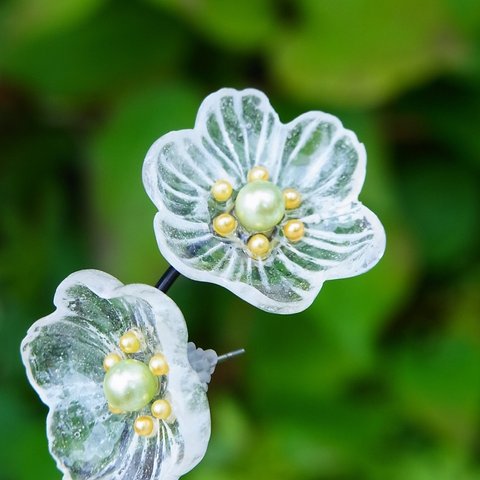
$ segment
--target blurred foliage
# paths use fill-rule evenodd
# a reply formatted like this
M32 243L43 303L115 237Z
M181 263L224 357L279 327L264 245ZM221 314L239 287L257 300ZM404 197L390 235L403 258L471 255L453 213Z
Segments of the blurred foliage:
M0 370L1 480L61 479L48 453L44 432L45 410L26 381L17 349L30 323L51 311L55 286L72 271L95 266L127 282L153 283L166 266L156 247L152 226L155 209L142 189L141 176L142 159L151 143L169 130L191 127L203 96L223 86L262 88L286 122L305 110L318 109L335 113L364 141L369 155L368 176L361 199L378 214L387 228L387 252L379 266L361 277L327 283L312 307L296 317L263 314L217 286L180 279L170 292L188 318L192 340L220 351L245 346L248 356L218 368L210 390L214 434L206 458L188 477L194 480L280 479L363 480L472 480L480 478L480 243L480 7L477 0L376 1L372 0L141 0L11 0L0 3L0 335Z

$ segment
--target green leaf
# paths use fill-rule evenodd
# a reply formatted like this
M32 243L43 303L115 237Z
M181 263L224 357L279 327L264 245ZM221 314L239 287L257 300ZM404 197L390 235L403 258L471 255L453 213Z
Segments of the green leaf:
M382 330L400 306L408 300L415 286L417 274L417 260L411 236L400 214L399 200L395 194L394 182L388 152L381 135L380 125L375 117L364 114L351 114L340 116L346 126L353 129L366 147L368 159L366 180L360 196L361 200L378 215L385 228L387 243L384 256L372 270L357 277L327 282L311 309L305 312L318 327L320 336L327 339L327 344L318 354L326 357L320 364L325 373L331 372L337 382L343 382L352 376L357 376L375 367L376 353L376 343ZM331 369L329 358L336 358L336 371Z
M147 0L152 3L175 12L184 17L205 35L221 45L236 50L250 50L258 48L259 42L265 42L272 30L274 17L271 2L264 0L247 1L225 0L203 0L192 2L179 2L175 0Z
M480 142L477 133L480 122L480 92L477 81L471 79L473 86L456 83L441 84L426 91L418 92L408 98L408 110L405 114L428 127L424 133L433 139L441 148L445 156L453 157L457 161L472 165L478 169L480 165L480 157L477 153L480 147Z
M35 0L18 0L9 3L5 10L6 18L6 24L9 30L10 40L17 41L34 40L41 36L66 30L88 18L98 10L107 0L71 0L67 1L49 0L43 0L39 2Z
M8 436L8 441L3 441L0 451L0 461L2 465L2 478L16 480L28 480L35 477L56 480L61 478L61 474L55 467L55 463L49 454L46 436L46 428L45 424L46 408L36 408L37 419L31 413L31 408L39 406L37 397L33 398L31 405L26 403L14 392L5 390L0 393L0 420L3 434ZM35 461L26 461L25 457L27 451L30 458Z
M12 45L0 61L4 71L10 78L48 98L63 102L74 103L97 100L103 101L140 84L165 76L174 70L182 55L184 42L181 30L170 20L160 15L157 11L128 2L115 1L105 7L88 22L84 22L70 29L46 37Z
M244 458L248 451L251 440L251 426L243 406L239 400L225 395L220 395L210 394L210 402L215 406L212 410L212 420L213 426L212 439L209 445L208 458L209 468L216 467L224 467L227 465L237 463L240 458Z
M478 37L478 33L480 25L480 9L477 0L446 0L446 3L452 16L452 18L461 29L468 34Z
M463 451L456 451L443 446L439 448L431 448L426 450L411 448L410 450L396 451L391 462L376 462L371 464L372 476L372 480L383 480L387 478L390 480L465 480L476 480L480 473L479 468L472 467L468 458L468 453Z
M480 416L480 354L477 342L473 339L460 336L443 337L439 337L423 342L413 341L397 354L391 370L391 384L406 413L419 423L433 428L439 433L462 443L468 444L474 440L476 433L476 426Z
M416 0L388 0L380 2L373 0L346 0L339 2L320 2L316 0L300 0L297 5L299 21L295 28L279 30L277 37L271 40L267 60L271 66L271 76L289 96L299 100L321 102L327 105L354 106L370 106L382 103L407 89L426 82L462 59L462 41L451 29L441 0L425 0L420 9Z
M143 161L148 149L156 139L169 131L193 126L195 115L202 97L188 85L162 86L150 87L137 92L118 105L111 119L104 128L99 131L92 147L91 178L92 182L92 204L96 219L95 236L100 247L98 253L101 268L115 274L125 282L133 280L144 282L155 281L163 271L165 264L161 259L153 232L153 221L156 209L143 189L142 178Z
M433 269L440 271L454 271L460 268L466 267L475 254L477 241L480 230L480 199L476 179L458 163L451 163L450 159L444 162L421 159L415 163L404 167L401 178L401 186L406 218L413 229L420 246L423 260Z

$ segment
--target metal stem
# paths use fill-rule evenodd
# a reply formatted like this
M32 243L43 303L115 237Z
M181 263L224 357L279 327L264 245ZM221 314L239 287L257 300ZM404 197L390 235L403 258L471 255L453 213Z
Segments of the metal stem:
M245 353L245 349L239 349L234 351L218 356L217 363L221 363L232 358L239 356Z
M174 267L170 266L169 267L160 279L155 286L156 288L165 293L166 293L175 281L180 275L180 274ZM245 349L240 349L218 356L217 363L221 363L232 358L239 356L245 353Z
M175 281L180 275L180 274L176 269L171 266L170 266L163 275L160 279L155 286L156 288L165 293L166 293Z

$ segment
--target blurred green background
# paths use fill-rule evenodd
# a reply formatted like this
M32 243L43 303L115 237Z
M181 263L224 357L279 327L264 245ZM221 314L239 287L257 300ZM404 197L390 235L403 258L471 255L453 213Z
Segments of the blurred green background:
M293 480L466 480L480 479L480 12L478 0L19 0L0 3L0 454L0 480L61 479L48 453L44 431L46 410L27 383L19 356L19 343L32 322L51 312L54 289L71 271L90 267L107 271L125 282L154 283L167 266L157 250L152 225L155 210L142 188L141 169L145 152L154 140L171 129L191 128L202 97L221 87L257 87L266 92L285 123L304 111L316 109L336 114L365 143L368 154L368 175L361 199L380 216L387 230L387 253L378 266L361 277L327 283L312 307L297 316L276 316L260 312L219 287L180 279L170 292L185 314L193 341L221 352L245 346L247 356L219 367L209 390L214 434L205 460L186 478L193 480Z

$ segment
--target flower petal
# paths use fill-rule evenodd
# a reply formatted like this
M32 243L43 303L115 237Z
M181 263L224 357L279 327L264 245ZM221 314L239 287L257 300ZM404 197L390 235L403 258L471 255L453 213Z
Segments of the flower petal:
M227 261L238 248L238 242L234 240L220 239L212 234L209 230L196 227L193 223L183 221L165 212L158 212L155 218L154 226L158 245L165 259L177 270L188 277L202 281L208 281L221 284L221 278L216 278L217 275L222 277Z
M331 216L316 214L302 219L305 224L305 237L297 243L284 242L280 248L281 256L285 264L290 266L300 276L314 280L318 274L325 280L350 277L363 273L373 267L382 256L385 248L385 232L377 217L368 209L358 202L352 206L349 211L340 215L333 212Z
M230 89L223 89L206 98L200 108L196 120L195 129L172 132L162 137L153 144L146 156L143 171L143 180L146 191L160 211L166 209L184 219L199 223L211 221L211 213L209 209L210 189L217 179L227 179L237 191L246 181L248 170L253 166L258 164L273 168L280 153L281 139L281 126L278 117L264 94L256 90L250 89L240 92Z
M90 270L75 273L62 282L55 296L57 311L33 325L22 344L22 355L30 381L50 410L48 422L48 436L51 450L66 478L111 480L129 477L133 480L174 480L194 467L204 455L210 435L209 409L203 384L188 362L187 351L187 330L182 314L169 298L154 288L144 285L124 286L114 278L102 272ZM162 352L169 362L170 372L167 382L162 382L162 393L170 399L176 420L170 424L160 421L156 436L146 439L133 434L134 414L113 415L108 411L103 391L104 374L102 365L105 354L115 349L119 336L132 327L141 331L148 346L138 354L145 362L154 352Z
M159 340L160 348L169 363L170 369L165 394L169 399L176 421L172 424L160 422L160 430L157 436L157 442L162 444L162 448L156 447L154 451L163 451L163 457L157 457L156 462L161 461L161 476L137 477L141 479L175 479L189 471L198 464L205 454L210 436L210 414L208 402L204 385L189 363L187 347L188 333L183 315L174 302L166 295L154 288L146 285L127 285L120 290L126 298L134 296L141 298L149 304L150 312L144 312L144 326L149 324L153 327L155 337Z
M204 151L192 130L185 130L168 134L161 138L150 148L146 158L143 170L143 180L147 192L158 208L165 208L187 220L193 220L197 222L208 222L209 218L208 203L211 188L216 179L223 178L233 180L236 174L226 165L218 162Z
M366 155L364 146L358 140L354 133L344 128L341 123L336 117L320 112L308 112L285 126L287 132L278 175L278 183L282 188L291 187L297 188L303 196L303 204L318 212L320 208L325 209L339 206L352 201L356 201L364 182L366 167Z
M248 171L255 165L263 165L269 170L277 164L276 160L280 155L282 129L278 116L271 106L267 97L260 91L253 89L247 89L240 91L224 88L208 96L201 105L196 121L195 129L201 137L202 144L211 155L230 159L233 163L242 183L246 183Z
M47 428L51 453L57 461L58 468L64 473L68 472L71 478L96 480L102 478L107 478L104 473L114 470L116 462L123 462L123 454L132 440L133 432L125 420L126 415L113 415L108 412L101 385L96 384L80 391L78 396L67 401L61 402L51 410L48 417ZM130 416L130 423L134 420Z
M198 243L185 237L181 229L172 230L163 223L159 212L155 219L155 229L160 249L168 262L176 269L184 275L195 280L215 283L228 289L250 303L264 310L279 313L291 313L299 308L295 302L301 302L307 282L303 279L290 272L282 271L283 265L278 265L274 253L265 261L258 261L251 258L244 250L245 246L240 245L240 241L221 241L214 237ZM166 227L171 234L164 234Z
M362 204L353 204L349 212L337 216L334 211L330 217L316 214L305 218L306 232L304 239L296 243L290 243L284 238L265 261L254 260L246 254L237 246L223 244L203 257L192 257L190 263L180 262L174 254L166 257L180 272L195 280L212 282L224 286L245 300L261 309L275 313L290 314L300 312L309 306L318 294L325 280L355 276L372 268L382 256L385 248L385 233L377 217ZM163 252L171 252L165 245L159 244Z
M38 385L39 393L43 401L49 404L54 405L63 401L76 398L79 392L102 384L104 375L102 365L104 357L109 351L108 347L100 341L100 337L92 329L86 328L75 322L81 318L70 316L58 318L47 317L47 321L40 322L33 326L23 344L22 351L30 377L30 381Z

